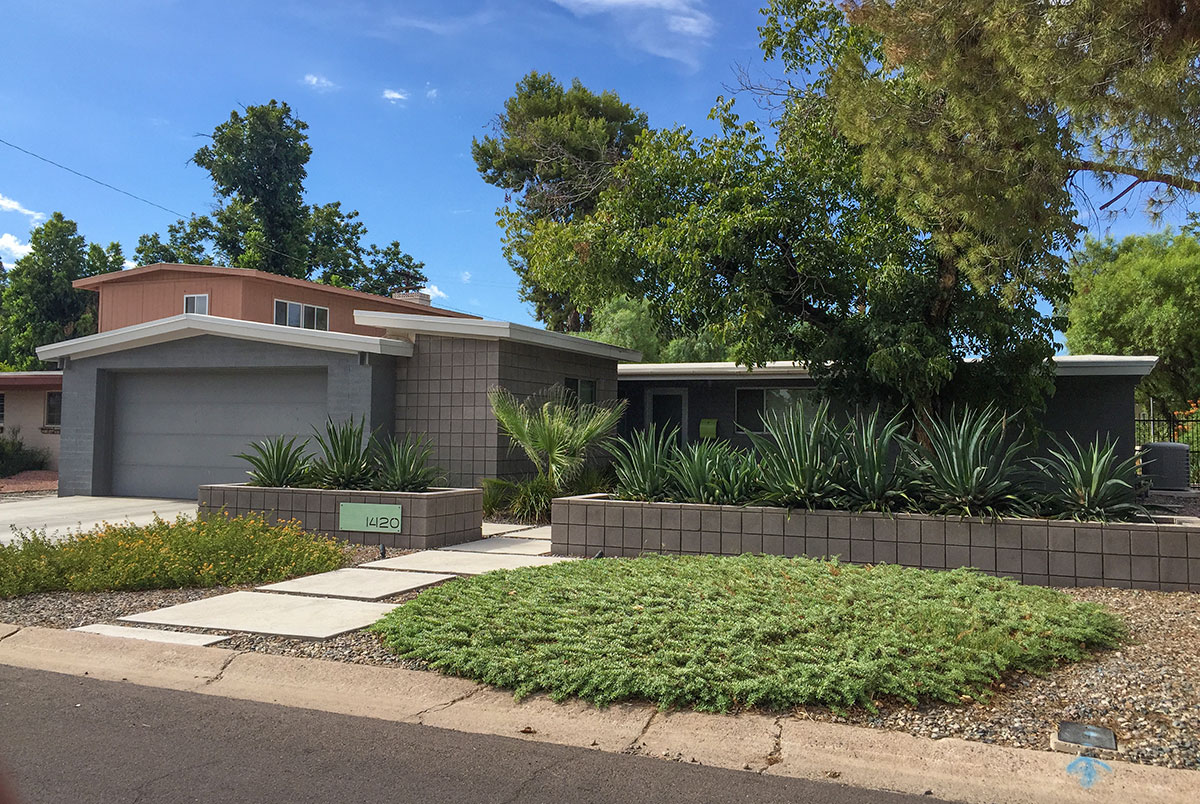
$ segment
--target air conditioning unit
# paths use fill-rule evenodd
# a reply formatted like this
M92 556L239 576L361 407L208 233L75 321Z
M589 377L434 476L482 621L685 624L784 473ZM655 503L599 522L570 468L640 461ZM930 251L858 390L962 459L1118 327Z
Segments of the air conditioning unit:
M1187 444L1168 442L1155 442L1143 445L1141 460L1143 477L1149 478L1153 490L1189 490L1189 448Z

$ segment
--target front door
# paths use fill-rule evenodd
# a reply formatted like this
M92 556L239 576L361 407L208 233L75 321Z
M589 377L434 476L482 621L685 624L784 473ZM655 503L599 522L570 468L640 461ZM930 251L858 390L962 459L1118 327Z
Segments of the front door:
M680 445L687 442L687 400L686 389L654 389L648 391L646 420L660 432L674 428L678 429Z

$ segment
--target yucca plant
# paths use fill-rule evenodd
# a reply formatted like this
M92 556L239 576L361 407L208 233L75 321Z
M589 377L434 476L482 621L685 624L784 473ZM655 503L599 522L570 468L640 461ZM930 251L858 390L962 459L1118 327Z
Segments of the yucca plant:
M636 432L627 439L619 438L614 441L609 450L612 456L616 475L616 494L620 499L652 502L666 499L671 485L668 467L677 450L678 429L674 427L659 429L652 423L648 429Z
M844 504L855 510L888 512L909 506L912 502L910 494L913 481L911 470L903 455L905 425L900 413L883 422L880 410L876 409L868 415L859 412L847 427L841 440L841 483Z
M910 441L908 445L924 502L936 513L980 517L996 517L1006 514L1028 514L1031 510L1027 494L1022 496L1022 487L1029 479L1021 464L1021 455L1028 448L1023 432L1005 415L989 404L985 409L952 408L947 416L931 415L922 423L929 443L919 445Z
M240 453L235 456L248 462L252 467L247 473L250 478L249 484L254 486L273 487L301 487L308 481L311 459L307 451L307 442L296 443L298 437L287 437L282 435L272 439L266 439L250 444L248 453Z
M375 447L375 488L384 491L409 492L425 492L443 477L441 469L430 462L434 449L423 439L407 435L402 438L389 438Z
M604 445L612 435L624 412L625 401L612 405L581 404L561 386L554 386L526 399L519 399L506 389L494 388L489 393L489 401L501 429L526 455L535 466L538 476L546 479L555 491L562 489L583 466L590 454Z
M785 411L768 413L763 419L764 434L747 433L753 443L761 488L760 497L764 502L785 507L836 507L844 491L838 481L841 459L839 444L843 433L829 415L828 403L823 401L815 408L807 409L799 404Z
M1125 520L1149 516L1147 510L1137 500L1137 455L1123 460L1117 455L1114 443L1107 439L1101 444L1098 436L1084 447L1069 435L1069 444L1065 445L1052 437L1053 448L1046 449L1050 456L1031 459L1032 463L1040 470L1042 482L1046 491L1045 504L1050 516L1086 521Z
M757 491L756 473L753 462L745 451L736 449L723 441L701 441L677 450L668 463L667 469L670 485L669 497L680 502L729 505L749 503Z
M315 439L321 454L313 460L311 467L312 480L317 487L329 489L364 489L370 487L375 475L374 440L364 438L365 420L349 420L338 423L328 419L323 433L314 427Z

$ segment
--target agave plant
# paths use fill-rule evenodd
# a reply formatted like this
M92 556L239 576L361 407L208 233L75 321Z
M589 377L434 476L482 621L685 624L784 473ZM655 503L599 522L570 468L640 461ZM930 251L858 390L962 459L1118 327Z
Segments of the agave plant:
M1102 445L1098 437L1083 447L1071 436L1069 442L1068 446L1052 438L1053 448L1048 449L1049 457L1035 458L1031 461L1042 472L1042 480L1047 493L1045 500L1049 513L1053 516L1084 521L1124 520L1148 516L1147 509L1137 502L1137 456L1121 460L1116 453L1115 445L1107 439Z
M505 389L495 388L489 392L489 401L501 429L526 455L536 468L537 476L546 479L554 490L561 490L583 466L591 453L604 445L611 437L624 412L625 402L613 405L581 404L561 386L554 386L522 401Z
M938 513L975 517L1030 513L1030 505L1020 492L1027 479L1019 458L1029 445L1022 431L1010 422L1007 416L989 405L983 409L952 408L947 416L930 416L923 423L929 443L918 445L909 442L909 449L925 502Z
M323 433L314 427L315 438L321 454L313 460L311 467L312 480L317 487L331 489L364 489L370 487L375 475L374 440L364 438L365 420L352 420L336 423L328 419Z
M401 439L390 438L375 447L375 488L384 491L423 492L443 478L442 469L430 463L433 449L425 440L407 435Z
M855 510L887 512L908 506L912 502L910 494L913 480L908 464L903 460L904 434L905 426L900 413L886 422L882 420L880 411L877 407L870 415L856 414L841 440L841 467L840 484L842 488L844 503Z
M844 492L838 480L842 458L838 447L843 431L834 424L829 414L827 402L823 402L811 410L799 404L783 412L773 412L763 417L764 434L747 433L753 443L761 488L760 496L763 501L779 506L815 508L824 506L835 507Z
M621 499L640 501L659 501L667 498L671 485L668 467L677 449L678 429L673 427L659 431L652 423L648 429L636 432L629 439L616 439L609 450L612 455L617 479L616 492Z
M306 449L307 442L296 443L297 437L287 437L282 435L272 439L266 439L250 444L248 453L240 453L235 456L248 462L252 467L247 473L250 478L250 485L268 487L302 487L308 479L311 461Z
M676 451L666 466L671 488L671 498L681 502L732 505L748 503L757 492L757 474L754 469L754 462L746 452L737 449L722 441L701 441Z

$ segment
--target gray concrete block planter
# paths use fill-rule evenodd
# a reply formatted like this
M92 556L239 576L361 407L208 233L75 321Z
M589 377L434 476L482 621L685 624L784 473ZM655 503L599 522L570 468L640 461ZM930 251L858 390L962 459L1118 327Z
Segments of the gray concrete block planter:
M394 492L256 487L243 484L200 485L198 502L200 514L224 511L232 517L250 513L261 513L270 521L298 520L305 530L322 533L357 544L381 545L402 549L428 549L479 539L482 525L482 490L466 488L432 489L427 492ZM339 529L339 508L341 503L356 503L401 506L400 532L377 532Z
M1067 520L1023 519L978 520L944 516L792 510L778 508L627 502L599 494L555 499L552 508L552 553L583 557L603 550L605 555L633 557L645 553L738 555L744 553L838 558L853 563L888 563L935 569L970 567L1031 584L1061 586L1100 586L1200 592L1200 526L1158 523L1080 523Z

